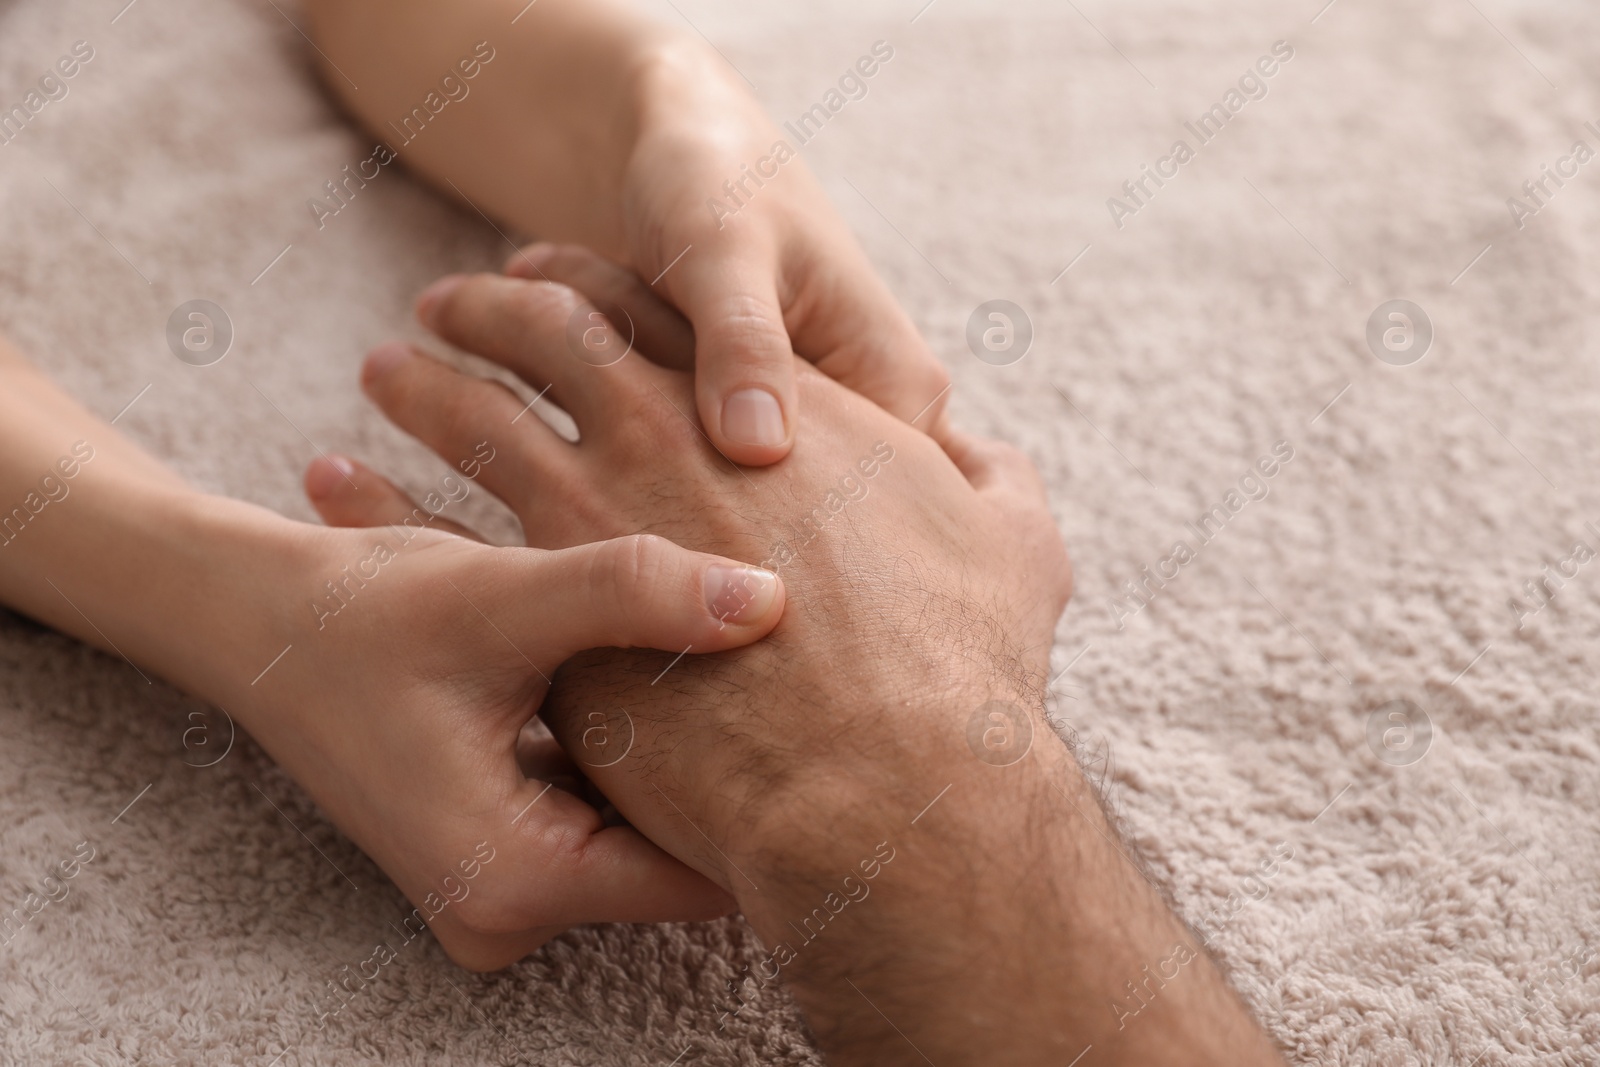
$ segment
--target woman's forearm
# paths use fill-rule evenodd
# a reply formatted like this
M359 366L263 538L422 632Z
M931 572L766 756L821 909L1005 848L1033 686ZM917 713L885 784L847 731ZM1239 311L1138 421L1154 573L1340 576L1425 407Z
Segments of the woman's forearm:
M570 924L591 921L685 921L722 915L730 902L717 888L626 827L612 827L580 798L528 778L517 764L518 736L542 700L549 673L580 648L636 645L717 650L765 637L783 612L781 586L732 617L716 609L729 582L748 571L730 560L688 552L657 538L627 538L560 551L488 547L432 527L446 501L435 493L384 529L337 530L294 522L254 506L195 492L71 400L10 352L0 363L0 500L19 502L9 540L0 546L0 602L89 642L224 709L418 905L405 925L412 935L431 927L454 959L483 969L508 965ZM464 498L466 483L451 477L448 502Z
M26 493L31 482L33 489L62 451L78 440L92 437L106 442L106 451L92 460L103 468L113 468L122 477L178 489L184 484L176 474L112 429L108 424L71 399L0 335L0 488L6 490L5 501Z
M644 61L684 39L616 0L503 0L308 0L308 29L323 57L325 80L368 130L397 153L401 161L488 214L544 238L582 242L622 259L625 249L619 210L623 177L635 132L637 72Z
M796 439L798 398L793 357L797 353L897 416L938 436L950 378L887 289L803 160L802 148L847 98L860 101L895 51L887 40L874 42L798 122L776 126L727 56L689 29L655 24L620 0L305 0L325 80L381 143L325 184L327 205L311 205L320 226L397 160L493 221L502 231L544 243L507 258L506 273L569 285L590 296L636 299L646 285L692 326L696 409L712 447L738 465L767 466L787 456ZM606 268L577 269L591 251L628 268L638 277L607 293Z
M0 603L129 661L147 675L159 675L214 702L235 702L254 676L282 647L273 636L284 628L263 605L283 602L273 591L292 570L311 530L251 505L199 493L102 420L87 412L0 340Z

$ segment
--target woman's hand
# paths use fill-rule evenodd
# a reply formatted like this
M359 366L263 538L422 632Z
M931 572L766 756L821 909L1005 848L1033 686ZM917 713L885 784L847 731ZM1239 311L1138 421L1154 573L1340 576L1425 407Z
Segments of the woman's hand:
M585 647L638 646L694 653L726 649L764 636L782 613L784 591L775 576L641 534L556 552L491 548L425 526L431 513L421 508L390 526L361 531L316 530L300 533L296 565L280 575L279 637L290 651L257 682L225 696L248 730L402 889L455 961L478 970L506 966L571 924L706 920L731 910L726 895L629 827L609 825L581 794L581 777L552 741L531 741L526 732L560 663Z
M707 435L717 450L736 463L765 466L790 453L799 423L793 354L926 432L938 427L950 378L889 292L801 159L798 138L774 125L729 63L694 35L653 25L630 6L605 0L461 0L444 6L422 0L312 0L307 6L311 33L332 64L327 83L407 164L481 211L546 240L584 244L630 267L686 315L693 329L694 402ZM443 109L414 135L394 124L431 91ZM546 249L511 256L511 273L556 279ZM847 74L863 87L894 50L882 43Z
M785 591L775 575L650 536L627 536L559 551L488 547L445 532L439 513L471 492L472 481L451 474L425 501L365 530L336 530L295 522L243 502L198 493L67 397L0 340L0 500L19 502L0 535L0 602L133 663L228 711L391 877L418 909L411 931L427 923L454 960L480 969L507 965L567 926L582 922L695 920L724 914L733 904L723 892L628 827L611 826L579 795L581 778L546 735L542 742L526 733L561 662L586 647L647 646L692 655L753 642L769 633L784 609ZM507 462L474 444L453 463L479 477ZM337 468L320 471L349 487Z
M729 65L696 40L667 43L641 66L634 94L639 118L621 186L622 258L686 315L695 333L695 399L702 423L713 444L733 461L757 466L777 461L790 451L799 422L793 356L801 355L828 375L926 432L940 423L949 378L871 265L801 158L795 136L774 126ZM515 276L563 280L540 264L561 253L540 248L509 257L506 270Z

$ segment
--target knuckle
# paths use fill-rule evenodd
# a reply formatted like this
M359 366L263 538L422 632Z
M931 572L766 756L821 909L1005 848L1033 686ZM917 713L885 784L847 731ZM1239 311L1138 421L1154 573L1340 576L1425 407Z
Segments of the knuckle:
M618 510L597 488L593 480L574 469L557 466L542 470L537 497L544 503L548 503L558 515L550 520L549 527L552 531L564 531L556 536L571 536L573 544L608 540L623 532L617 528L622 520ZM533 452L528 459L529 466L539 464L542 458Z
M504 308L507 316L506 327L515 334L517 340L525 339L529 333L542 334L552 329L560 330L579 301L578 295L569 287L560 283L541 280L530 281L510 280L504 296Z
M716 313L714 322L705 339L719 361L739 366L752 366L765 364L779 358L788 358L792 352L785 324L777 310L751 294L742 294L728 300Z
M667 541L654 534L633 534L611 541L596 559L595 590L610 603L620 609L651 599L651 594L660 587L666 567Z
M951 385L953 379L948 369L929 352L924 351L916 358L919 365L918 377L920 384L930 397L942 392Z
M908 334L897 336L888 343L877 349L885 372L899 379L903 386L925 393L927 399L931 399L951 383L952 379L950 372L912 328Z
M622 410L614 428L617 449L624 455L635 456L651 451L674 457L692 455L705 444L696 422L696 402L692 392L672 390L675 395L667 395L648 388L641 392Z

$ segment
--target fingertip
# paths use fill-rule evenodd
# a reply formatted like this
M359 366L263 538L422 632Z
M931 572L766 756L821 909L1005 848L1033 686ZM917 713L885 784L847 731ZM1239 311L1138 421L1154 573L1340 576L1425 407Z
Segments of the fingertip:
M438 311L440 307L468 278L467 274L457 273L441 277L426 288L418 295L414 307L417 318L427 329L437 332Z
M410 347L403 342L391 341L378 346L368 353L363 363L361 374L361 385L368 391L395 369L410 359L413 353Z
M768 250L745 248L727 254L707 255L669 275L672 299L689 321L695 334L695 380L697 407L709 439L726 458L740 465L765 466L781 460L791 451L798 422L795 352L776 287L777 265Z
M338 455L327 455L313 460L306 469L303 481L305 492L313 502L324 501L338 496L350 486L356 471L355 465L348 458Z
M793 443L791 428L793 400L786 406L778 390L763 386L742 386L724 394L712 425L721 441L721 450L733 462L751 466L766 466L781 460L791 451Z
M737 902L727 888L698 867L687 866L631 826L605 828L589 838L585 851L587 869L574 875L574 889L582 895L582 906L591 921L634 922L710 921L736 911Z
M770 632L782 615L786 600L786 592L781 577L773 571L739 564L717 563L706 568L702 581L705 603L719 631L726 637L754 640Z

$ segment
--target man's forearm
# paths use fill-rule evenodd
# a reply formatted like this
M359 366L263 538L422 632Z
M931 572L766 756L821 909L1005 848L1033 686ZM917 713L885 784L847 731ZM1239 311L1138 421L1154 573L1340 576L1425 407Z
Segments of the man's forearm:
M1190 931L1175 918L1108 825L1093 789L1038 715L1032 749L1013 766L995 766L975 758L961 738L966 716L929 717L926 732L944 744L906 746L876 784L827 792L842 801L793 805L791 829L737 860L751 881L731 881L743 909L770 952L733 990L728 1011L736 1013L757 987L780 979L795 992L831 1062L842 1064L1148 1064L1270 1065L1281 1062Z
M618 203L633 134L638 67L653 55L683 38L613 0L451 0L309 0L309 29L324 59L326 81L367 128L397 152L401 161L490 215L546 239L579 241L619 259L626 257Z
M1059 1067L1158 1063L1260 1067L1281 1063L1239 1000L1121 843L1074 758L1049 728L1028 673L972 637L985 627L972 615L965 635L938 625L888 638L853 635L832 609L872 618L857 588L820 600L797 575L785 632L745 650L675 663L662 654L594 652L569 663L558 676L544 712L556 735L636 827L731 891L766 945L766 954L731 983L720 1024L725 1026L769 984L791 988L832 1064L995 1064ZM805 730L784 734L782 713L803 708ZM990 730L1004 730L1000 752L989 750ZM700 793L683 788L697 774Z

